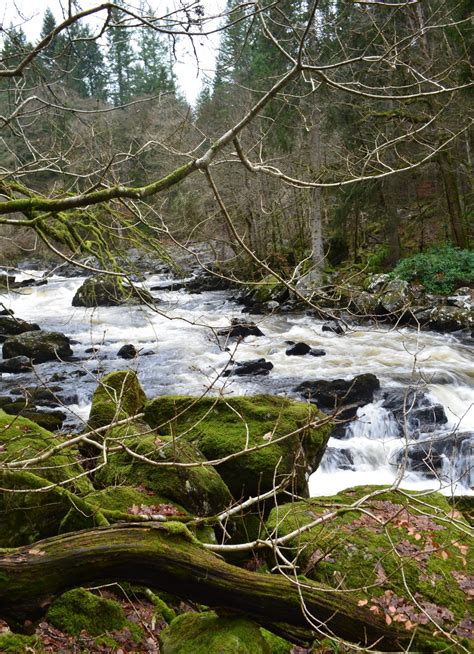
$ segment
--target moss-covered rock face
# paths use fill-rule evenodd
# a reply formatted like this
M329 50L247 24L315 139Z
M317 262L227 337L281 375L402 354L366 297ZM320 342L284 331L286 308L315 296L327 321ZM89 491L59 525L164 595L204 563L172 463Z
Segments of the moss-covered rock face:
M117 371L103 377L93 395L89 422L90 428L98 428L134 415L140 412L146 400L146 396L139 382L136 374L132 371Z
M271 650L256 624L251 621L239 618L220 618L213 612L203 614L195 613L187 613L178 617L160 634L162 654L271 654Z
M139 485L165 501L170 500L196 515L211 515L225 509L231 503L231 496L227 487L215 469L210 465L183 467L173 465L157 466L137 459L125 451L110 453L108 465L98 471L95 477L95 484L102 487L126 485ZM128 448L139 455L145 456L152 461L176 463L204 463L206 459L194 444L184 440L174 441L160 437L153 433L130 435L131 428L136 427L131 425L130 429L126 428L114 430L114 437L124 440Z
M58 438L38 425L23 417L9 415L0 410L0 462L4 463L28 459L32 458L58 444ZM74 458L78 451L73 448L69 448L61 453L55 454L43 462L33 463L27 467L28 471L42 478L55 483L72 480L67 487L71 490L80 494L90 492L93 488L86 476L76 478L85 471Z
M87 496L87 502L106 511L108 515L123 519L128 515L129 519L132 520L134 515L140 513L148 515L160 515L170 517L174 516L183 517L189 515L183 507L165 497L146 490L144 487L120 486L111 486L101 490L95 491Z
M59 486L43 493L39 490L50 485L49 481L22 470L0 472L0 484L4 491L0 493L0 547L15 547L32 543L40 539L62 533L100 526L107 526L109 523L98 508L90 505L80 497ZM9 492L5 489L20 491L31 489L31 492Z
M99 597L82 588L76 588L65 593L55 600L48 611L47 616L52 625L64 632L73 635L79 635L82 630L86 630L89 634L97 636L107 632L121 629L127 625L126 616L121 606L115 601Z
M145 408L145 420L162 435L172 434L196 443L208 460L214 460L238 453L248 447L261 446L300 429L297 434L251 453L242 455L219 465L217 469L235 498L252 496L269 490L285 476L293 474L293 488L300 494L307 494L307 473L316 469L324 451L331 425L316 429L307 427L309 422L318 416L317 409L306 404L280 397L268 396L239 397L230 399L208 398L199 399L179 396L162 396L148 403Z
M85 280L83 284L77 291L72 300L72 305L76 307L83 307L116 306L124 304L130 304L153 303L154 301L149 292L139 288L123 284L115 277L103 275L98 275Z
M403 623L407 630L414 630L417 624L428 624L433 621L433 631L447 630L458 641L472 636L472 625L468 613L467 604L471 593L474 568L474 557L469 555L469 527L458 512L453 511L444 497L435 493L429 495L403 492L387 491L364 503L364 511L344 511L343 508L376 489L364 487L346 491L334 497L308 500L272 509L266 528L275 535L282 536L315 520L318 516L338 508L342 511L331 521L300 534L288 546L297 557L301 573L312 579L348 592L362 605L366 605L375 613L384 617L389 625L392 621ZM427 644L427 651L433 651Z

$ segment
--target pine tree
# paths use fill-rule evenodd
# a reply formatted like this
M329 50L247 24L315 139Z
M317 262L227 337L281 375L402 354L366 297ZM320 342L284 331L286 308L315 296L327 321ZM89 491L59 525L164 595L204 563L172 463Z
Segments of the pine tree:
M106 76L104 70L104 59L101 50L90 29L87 25L83 26L76 23L69 28L67 36L67 85L81 96L94 98L101 100L106 100Z
M135 82L134 87L135 93L139 95L172 92L176 90L174 73L170 63L168 50L162 36L155 30L149 27L145 27L140 30L139 41L140 66L135 69Z
M107 33L109 69L109 94L116 106L124 105L131 100L134 94L134 79L136 76L134 65L136 58L132 46L129 31L120 24L122 13L119 9L113 9L112 14L112 26Z

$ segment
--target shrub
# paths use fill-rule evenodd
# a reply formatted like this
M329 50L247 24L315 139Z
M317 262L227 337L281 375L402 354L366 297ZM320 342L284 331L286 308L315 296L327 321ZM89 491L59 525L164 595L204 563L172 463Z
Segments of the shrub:
M449 245L441 248L434 249L425 253L421 253L400 261L390 275L411 282L415 281L423 285L428 292L446 295L452 293L457 287L471 285L474 281L474 252L467 250L462 250Z

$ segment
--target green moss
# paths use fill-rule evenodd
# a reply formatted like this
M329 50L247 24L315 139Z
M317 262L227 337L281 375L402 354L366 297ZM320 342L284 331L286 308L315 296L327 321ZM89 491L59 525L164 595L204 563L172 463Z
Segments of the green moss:
M104 376L101 380L93 396L89 422L90 428L96 428L108 425L115 421L124 419L133 416L141 411L146 400L146 396L138 380L136 373L132 371L117 371Z
M213 612L200 614L196 613L187 613L177 617L160 635L162 654L271 654L271 649L255 624L248 620L240 618L220 618Z
M280 442L220 464L217 469L235 498L254 495L271 489L282 476L293 475L293 486L298 493L307 494L307 471L316 467L322 455L330 430L330 425L317 429L305 427L310 419L318 417L317 409L310 405L280 397L262 396L238 397L226 400L208 397L201 399L178 396L161 396L145 405L145 420L163 436L180 436L197 445L207 459L214 460L234 454L244 449L247 442L249 447L262 445L301 428L301 432Z
M230 491L212 466L193 467L157 466L140 461L130 456L126 451L110 453L108 465L97 472L95 482L99 486L139 485L156 495L168 498L194 514L201 515L214 514L225 508L231 501ZM143 434L138 436L127 436L127 446L138 454L147 456L150 460L160 462L179 462L184 463L205 462L205 458L194 444L183 440L172 442L168 439L157 438L156 434ZM118 437L115 430L113 436Z
M131 486L111 486L94 492L87 495L87 502L101 508L107 516L114 515L118 518L132 520L134 515L129 512L133 507L159 507L157 508L167 507L178 512L178 516L188 517L189 515L185 508L177 503L162 495L158 495L141 487L139 488ZM170 513L171 518L174 514ZM147 512L145 508L143 512Z
M0 472L0 485L3 489L22 490L31 489L32 492L0 492L0 547L15 547L27 544L61 533L99 526L107 526L109 523L97 508L88 504L85 500L64 488L57 487L45 492L40 492L41 488L48 486L50 482L28 472L20 470Z
M154 593L153 594L150 590L147 594L148 599L152 601L155 607L156 611L156 615L161 617L165 622L170 623L176 618L176 614L174 610L168 606L166 602L160 597Z
M112 600L99 597L82 588L76 588L65 593L55 600L48 610L47 617L52 625L64 632L73 635L79 635L81 631L85 630L92 635L97 636L109 631L119 630L128 625L124 611L118 603Z
M10 416L0 410L0 463L9 462L32 458L46 450L55 446L60 442L57 437L31 421L19 416ZM69 448L61 453L55 454L43 462L29 465L27 470L42 478L57 483L72 479L84 472L83 468L74 460L78 451L73 448ZM78 493L83 494L92 490L92 483L85 476L73 480L67 487Z
M293 649L293 644L265 629L261 628L260 630L262 635L270 648L271 654L290 654Z
M0 652L3 654L24 654L34 652L38 654L44 651L37 636L28 636L11 633L0 634Z
M429 495L392 491L386 491L363 504L366 512L342 510L346 506L377 488L361 487L343 492L334 497L315 499L273 509L267 522L267 532L282 536L311 522L324 513L339 508L343 511L326 524L317 526L295 537L289 545L291 552L288 556L296 555L301 572L312 579L350 592L351 597L363 602L380 614L393 618L395 614L416 624L417 619L424 620L419 604L441 621L442 626L455 633L466 612L469 591L464 583L467 577L474 572L474 561L468 556L466 526L458 530L450 517L452 510L444 497L435 493Z

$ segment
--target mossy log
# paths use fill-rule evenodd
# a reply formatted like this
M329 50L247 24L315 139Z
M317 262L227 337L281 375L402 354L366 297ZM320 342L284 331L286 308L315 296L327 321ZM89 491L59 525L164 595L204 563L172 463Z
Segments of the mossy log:
M55 597L70 588L100 581L127 581L166 591L220 609L230 610L249 615L255 621L271 629L274 624L281 636L285 630L283 623L288 626L288 635L296 630L310 641L318 635L310 630L301 607L301 599L321 626L318 637L323 633L337 636L364 646L377 642L377 650L404 651L413 638L413 632L408 632L393 624L389 626L377 616L341 593L322 585L306 584L300 591L296 585L282 576L252 572L231 565L199 544L181 523L155 524L148 526L132 524L81 531L40 541L31 546L0 551L0 616L15 627L41 617ZM424 636L431 630L420 627Z

